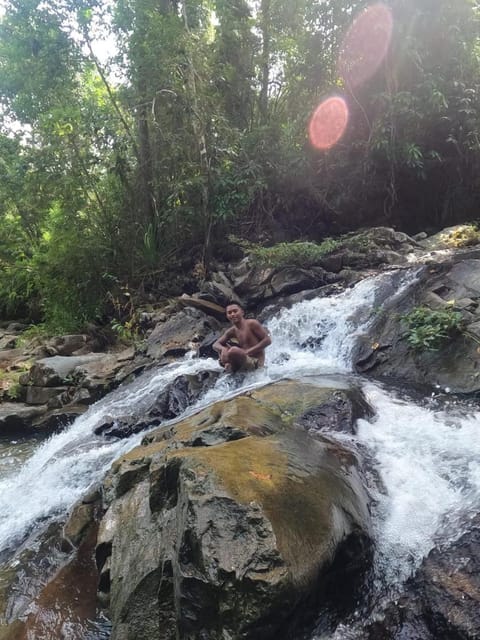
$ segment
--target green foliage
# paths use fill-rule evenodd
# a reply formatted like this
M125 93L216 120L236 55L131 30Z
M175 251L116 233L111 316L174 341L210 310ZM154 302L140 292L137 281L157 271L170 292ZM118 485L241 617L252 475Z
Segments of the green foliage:
M15 401L20 399L22 388L19 383L19 379L21 375L29 370L32 364L29 360L15 365L15 369L7 371L0 369L0 401L2 397L8 401Z
M48 3L6 0L0 26L0 314L44 321L48 326L71 330L105 312L107 295L127 281L130 286L173 287L172 265L201 263L208 273L208 259L229 233L245 238L319 239L378 224L413 232L476 219L480 205L480 51L478 3L467 0L404 0L390 3L394 16L394 34L387 60L366 84L351 91L338 76L337 60L344 34L357 14L368 4L365 0L280 0L252 3L245 0L121 0L116 3L100 3L96 0L53 0ZM349 106L349 127L339 144L327 153L312 150L305 135L310 115L324 96L342 92ZM251 248L252 257L265 264L313 264L330 250L328 242ZM114 37L118 46L113 59L96 59L92 44L98 38ZM456 247L475 241L476 230L451 239ZM129 318L114 316L123 328Z
M140 346L142 338L142 332L140 323L139 314L135 307L132 294L127 286L123 286L114 296L110 291L107 297L114 317L110 323L111 328L117 338L126 343Z
M7 398L12 401L15 401L19 399L21 394L21 385L17 383L18 384L14 384L10 385L6 391Z
M441 238L444 243L451 247L458 248L472 246L480 243L480 232L476 224L469 224L465 225L459 225L448 233L442 234Z
M432 310L423 306L415 308L407 314L402 316L402 320L407 324L407 342L416 350L437 350L454 336L462 331L463 327L463 321L462 314L449 307L443 310Z
M101 316L104 308L103 297L107 289L105 281L101 276L102 271L94 245L89 252L89 247L82 246L80 251L74 251L77 247L72 243L65 242L58 254L49 249L45 255L40 255L37 260L37 265L42 265L39 288L42 294L42 306L45 325L51 333L64 333L73 332L83 329L88 320ZM68 254L68 261L65 255L63 251Z
M327 238L320 244L309 242L302 242L280 243L269 247L265 247L252 243L239 241L237 238L236 243L243 247L245 251L249 254L254 264L261 266L274 268L276 267L297 266L307 268L318 264L321 259L333 251L340 243L333 239Z
M124 322L116 320L111 320L111 327L114 332L118 337L121 340L128 343L134 343L138 342L140 335L137 317L134 316Z
M38 275L27 258L23 257L10 264L4 264L2 269L0 269L0 317L9 318L25 318L38 316L40 306L38 282Z
M23 331L21 335L17 338L16 343L16 348L23 348L28 345L42 342L46 340L54 335L42 322L37 324L33 324Z

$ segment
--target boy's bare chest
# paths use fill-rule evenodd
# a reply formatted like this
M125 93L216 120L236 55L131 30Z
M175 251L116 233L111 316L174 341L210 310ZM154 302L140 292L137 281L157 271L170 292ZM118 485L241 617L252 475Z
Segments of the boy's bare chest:
M258 341L255 336L250 327L248 325L241 328L235 328L235 337L238 342L239 346L244 348L247 347L254 346Z

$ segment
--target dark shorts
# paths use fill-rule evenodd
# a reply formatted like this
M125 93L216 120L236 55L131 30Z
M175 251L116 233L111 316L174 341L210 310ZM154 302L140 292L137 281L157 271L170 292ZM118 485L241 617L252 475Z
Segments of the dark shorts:
M257 370L259 367L259 360L256 358L250 356L246 356L246 360L242 367L237 371L244 372L249 372Z

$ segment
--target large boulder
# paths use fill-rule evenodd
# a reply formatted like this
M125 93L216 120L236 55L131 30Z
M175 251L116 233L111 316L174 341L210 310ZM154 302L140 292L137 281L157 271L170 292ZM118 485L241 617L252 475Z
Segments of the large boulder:
M370 561L370 528L368 502L355 455L327 437L309 435L315 408L343 394L346 403L353 392L344 389L324 388L314 383L284 381L214 405L181 422L150 433L144 443L116 462L105 483L108 508L100 527L97 548L101 595L109 597L113 625L112 640L261 638L282 638L295 615L305 618L310 609L326 598L327 589L354 583L353 576L362 575Z
M32 425L35 420L40 418L45 414L46 407L42 406L30 406L22 403L4 402L0 406L0 434L12 432L23 431Z
M81 355L92 350L91 347L91 338L85 334L69 334L67 335L57 336L51 339L45 344L45 348L48 353L48 355L53 356L57 355L62 356Z
M24 386L47 387L56 387L70 383L71 384L82 381L85 377L84 368L93 362L98 363L103 360L105 354L92 354L85 356L70 357L64 356L54 356L37 360L28 372L22 377L20 381Z
M39 405L28 405L24 403L16 402L5 402L0 405L0 434L16 434L25 435L29 433L46 432L63 428L67 426L86 411L87 407L85 404L70 403L66 406L58 408L50 408L47 404Z
M119 385L121 381L144 366L138 359L134 362L134 348L127 348L117 353L102 354L98 353L74 356L54 356L37 360L28 370L16 375L19 383L15 388L17 402L3 402L0 412L0 430L7 432L26 432L39 429L47 430L66 426L85 411L88 406L101 397L108 391ZM78 343L74 335L71 344Z
M297 293L306 289L315 289L327 283L327 275L323 267L317 266L307 269L286 266L282 268L275 268L255 266L248 258L232 269L233 289L237 297L244 301L245 306L250 307L276 297Z
M212 272L210 281L206 281L202 283L200 291L202 296L206 296L210 298L218 304L224 307L230 302L234 301L238 303L242 302L234 292L232 283L223 270L219 270Z
M220 326L216 319L197 309L188 307L172 315L164 322L158 323L147 339L146 348L147 356L155 360L159 360L163 358L184 356L188 351L196 348L209 333L219 330Z
M334 250L320 261L320 265L329 271L342 275L348 275L347 269L361 270L384 265L404 265L407 261L407 255L413 252L419 246L415 240L406 234L387 227L376 227L358 232L345 237Z
M357 346L354 356L356 370L376 377L394 379L419 385L440 386L459 393L471 393L480 390L479 348L480 340L480 259L464 259L460 253L452 257L448 262L424 267L416 280L404 295L396 298L393 305L378 310L376 321L372 324L364 338ZM450 308L462 314L464 328L443 342L437 350L413 349L407 341L408 327L401 318L415 307L428 307L432 309L443 309Z
M114 380L117 373L127 361L132 359L134 354L133 349L127 349L119 354L111 353L107 354L97 353L75 356L54 356L37 360L26 375L22 377L21 382L24 386L55 387L66 385L80 385L91 390L100 386L108 389Z

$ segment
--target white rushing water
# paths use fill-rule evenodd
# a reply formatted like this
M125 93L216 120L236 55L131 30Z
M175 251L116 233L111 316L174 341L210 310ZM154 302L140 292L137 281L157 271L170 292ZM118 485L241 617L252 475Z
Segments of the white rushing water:
M383 486L378 488L373 495L377 502L377 516L374 520L376 531L378 571L388 583L402 582L409 576L431 549L434 543L457 538L462 534L461 524L477 513L480 500L480 414L455 405L437 410L417 405L373 384L365 384L363 390L367 399L376 411L375 420L359 420L358 438L374 456Z
M153 374L145 375L130 386L118 390L91 407L66 430L49 438L20 468L9 468L0 479L0 552L12 541L19 538L36 522L48 516L63 513L93 484L102 478L114 459L124 451L129 450L141 439L140 435L128 440L110 441L94 434L95 428L107 420L135 413L141 414L142 408L148 405L165 385L179 375L196 372L209 366L216 367L215 361L186 360L177 365L165 367Z
M375 501L375 527L378 568L389 582L403 581L434 544L436 537L451 534L459 518L469 512L480 499L480 414L464 416L445 411L435 411L398 397L378 384L362 383L365 394L377 413L373 420L360 420L358 439L378 470L380 485L373 488ZM108 419L132 414L139 416L165 386L179 375L220 368L216 361L188 358L144 375L132 384L117 390L93 406L68 429L44 442L19 469L10 467L0 476L0 551L24 536L41 519L64 513L94 483L100 481L114 459L140 441L143 433L123 441L108 441L94 434L94 429ZM232 376L222 375L216 384L190 412L211 402L282 377L299 377L322 374L348 374L351 370L351 350L380 309L390 301L392 288L400 296L416 276L414 271L398 271L362 281L356 287L336 296L305 301L281 312L268 322L273 344L268 348L266 369L247 375L241 384Z

